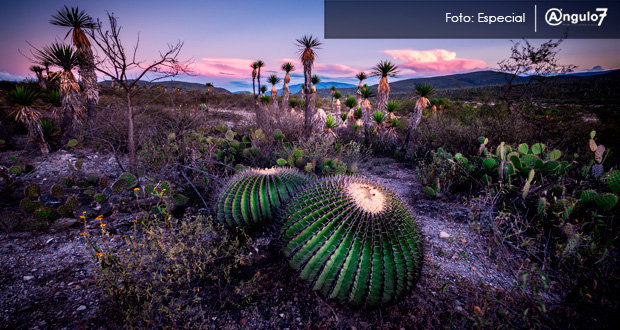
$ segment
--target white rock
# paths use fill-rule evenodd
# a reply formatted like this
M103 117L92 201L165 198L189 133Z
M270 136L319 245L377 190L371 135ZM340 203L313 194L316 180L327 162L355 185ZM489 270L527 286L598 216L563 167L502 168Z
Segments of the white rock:
M443 239L447 239L451 237L448 233L444 231L440 231L439 236L439 238Z
M80 305L77 309L76 311L80 312L81 311L86 310L86 306L84 305Z
M26 281L29 281L34 279L34 276L25 276L22 278Z

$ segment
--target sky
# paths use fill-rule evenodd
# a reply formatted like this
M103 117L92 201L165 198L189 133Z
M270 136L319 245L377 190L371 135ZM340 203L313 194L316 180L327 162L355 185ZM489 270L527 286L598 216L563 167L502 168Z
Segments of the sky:
M262 72L263 78L273 74L284 76L280 66L286 61L291 61L297 68L292 75L292 85L303 81L295 40L306 34L313 34L323 41L313 71L325 81L357 83L353 75L360 71L369 71L379 60L391 60L401 68L401 74L397 79L436 76L496 68L498 62L510 55L511 40L496 39L324 39L323 0L265 0L141 1L137 0L83 1L52 0L42 1L23 0L15 1L0 0L0 80L17 80L34 76L28 69L32 64L27 56L33 46L40 47L56 40L63 41L68 29L49 24L50 16L65 5L79 7L95 18L106 18L106 12L114 13L123 29L121 35L128 48L140 37L138 57L148 63L169 43L184 42L180 58L192 62L192 73L175 79L203 83L209 82L232 91L251 90L251 62L261 58L266 64ZM568 39L561 46L561 63L578 65L576 71L620 69L620 39L596 40ZM360 29L372 29L372 18L360 19ZM377 78L368 79L369 84L376 83Z

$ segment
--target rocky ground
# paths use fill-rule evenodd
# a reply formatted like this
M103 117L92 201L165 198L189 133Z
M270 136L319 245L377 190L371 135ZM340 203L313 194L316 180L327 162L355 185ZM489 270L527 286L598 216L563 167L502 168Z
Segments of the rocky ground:
M386 185L406 199L417 216L425 239L425 264L422 277L415 291L399 303L379 309L357 310L325 301L300 282L279 255L277 244L269 239L257 250L262 260L252 271L259 275L258 292L249 304L235 308L227 308L200 316L205 327L255 328L274 327L328 327L332 328L407 327L474 324L477 317L484 315L485 307L506 297L516 282L514 270L503 264L489 251L486 237L478 232L470 223L470 210L456 201L431 200L424 195L414 170L405 167L389 159L372 159L360 165L360 174L368 176ZM80 233L86 230L96 235L99 223L92 219L85 222L68 219L62 223L45 230L16 231L0 234L0 328L46 328L105 327L116 326L105 313L101 303L103 295L94 278L96 262L86 249ZM121 173L114 155L60 151L31 161L36 170L25 179L42 185L72 171L67 165L79 159L83 160L82 171L115 178ZM107 220L112 230L122 231L130 225L131 213L114 211Z

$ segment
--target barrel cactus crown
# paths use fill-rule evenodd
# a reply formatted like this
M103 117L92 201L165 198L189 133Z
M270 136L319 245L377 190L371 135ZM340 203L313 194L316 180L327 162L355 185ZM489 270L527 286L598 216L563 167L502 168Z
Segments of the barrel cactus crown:
M321 180L310 186L291 200L284 214L284 224L281 230L281 235L284 245L284 253L289 259L289 264L300 273L301 278L310 282L314 289L331 299L349 303L355 306L384 304L395 300L413 288L422 266L422 238L414 217L398 196L371 181L357 177L336 176Z
M267 169L248 169L233 177L220 194L217 205L217 221L229 226L254 226L272 221L283 204L287 201L302 187L309 181L307 176L295 169L285 168L271 168Z

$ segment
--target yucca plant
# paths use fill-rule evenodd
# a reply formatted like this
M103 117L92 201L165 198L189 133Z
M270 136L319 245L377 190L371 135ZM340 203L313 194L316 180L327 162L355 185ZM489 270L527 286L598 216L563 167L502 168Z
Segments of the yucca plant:
M379 82L378 89L377 105L377 109L384 109L388 101L390 89L388 81L388 77L395 77L399 74L398 66L391 62L386 60L379 62L373 69L372 74L375 76L380 76L381 78Z
M40 149L42 153L49 153L49 148L46 141L40 124L41 112L34 108L35 103L39 96L38 93L26 87L16 86L14 90L9 93L8 98L10 102L15 109L13 113L16 121L23 123L28 129L29 137L39 140Z
M211 94L213 92L214 88L214 87L213 83L209 82L205 84L206 89L207 87L207 92Z
M422 236L414 217L398 196L372 181L358 177L344 176L336 176L323 179L310 186L291 200L284 213L281 234L284 247L283 252L288 257L290 266L300 272L300 278L311 282L312 288L328 298L358 306L370 306L392 302L411 290L420 274L423 259Z
M415 92L419 97L415 104L410 123L408 129L407 136L405 142L405 147L408 146L413 134L420 122L422 117L423 111L429 104L429 97L434 94L434 88L429 84L425 83L425 84L416 85Z
M283 81L282 108L282 109L286 110L287 108L290 93L289 89L290 77L290 72L295 70L295 68L293 64L289 62L285 62L281 67L285 72L286 73Z
M367 76L365 72L361 72L357 74L356 77L359 81L358 88L356 92L357 95L359 99L360 102L361 100L361 91L364 85L363 82L366 78L367 80Z
M352 96L348 96L345 100L344 105L349 109L348 114L348 119L353 120L354 118L354 112L353 108L355 108L358 104L357 100L356 98Z
M79 58L79 73L82 79L87 102L88 115L91 116L99 99L98 85L97 81L96 70L91 44L84 30L92 30L96 25L94 20L82 10L77 7L70 7L64 6L64 8L58 11L56 15L52 15L51 24L70 28L65 38L72 34L72 44L76 47Z
M41 88L45 89L47 88L47 84L46 80L43 76L44 68L40 66L36 65L34 65L30 67L30 71L31 71L36 74L38 84Z
M377 124L377 127L382 127L385 122L386 122L386 118L387 118L384 112L382 111L376 111L372 116L373 121Z
M267 90L267 86L266 85L262 85L260 88L261 97L262 96L266 96L265 94Z
M312 85L312 86L311 90L314 95L316 92L316 85L320 83L321 81L321 79L317 76L319 75L313 75L311 79Z
M261 68L265 65L263 61L261 60L260 60L255 61L255 62L257 69L257 78L258 90L262 92L264 94L265 91L266 93L266 87L264 91L263 90L261 84L260 78L261 76Z
M260 103L264 105L267 105L271 103L272 102L272 98L268 95L263 94L260 98ZM264 85L261 87L265 87Z
M252 67L251 77L252 75L253 93L253 94L256 99L256 94L255 83L257 75L258 65L258 64L255 60L250 66L251 69Z
M341 109L341 103L340 99L342 96L341 92L339 91L335 91L333 95L335 108L335 111L339 113Z
M290 108L293 110L297 107L299 103L297 99L293 98L291 99L290 99L288 103Z
M370 101L369 99L374 96L374 94L370 87L366 85L362 88L361 94L362 100L361 105L363 112L363 117L362 117L364 125L368 123L369 119L371 106Z
M271 96L275 104L277 101L277 90L276 85L282 80L279 78L274 74L275 75L271 75L268 79L268 82L272 85L271 92Z
M385 109L387 112L387 119L388 121L391 120L395 117L394 113L397 109L398 108L398 104L394 101L393 100L387 102Z
M273 221L281 206L285 203L299 190L309 182L309 178L304 174L293 168L248 169L233 177L224 188L220 194L217 204L217 212L216 217L219 222L229 226L255 226Z
M337 123L336 118L332 115L327 115L325 122L325 132L326 132L328 136L336 136L335 132L333 130L337 125Z
M61 43L54 43L51 45L35 50L34 55L39 61L49 63L62 69L60 72L51 74L57 76L60 81L60 91L63 116L62 125L63 123L63 129L70 132L74 122L80 123L83 115L84 106L81 100L80 92L80 88L72 71L79 63L79 55L72 46Z
M317 56L316 51L322 43L317 38L312 35L305 35L301 38L296 40L299 50L300 59L304 68L304 86L301 93L305 95L304 126L307 134L311 134L312 124L312 105L310 91L311 85L312 67Z

